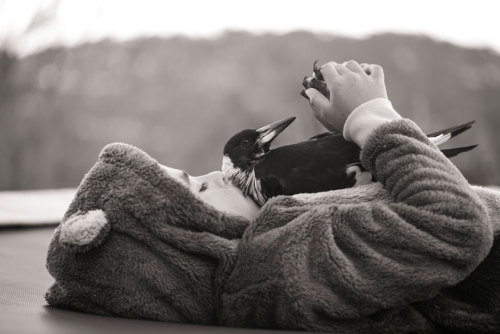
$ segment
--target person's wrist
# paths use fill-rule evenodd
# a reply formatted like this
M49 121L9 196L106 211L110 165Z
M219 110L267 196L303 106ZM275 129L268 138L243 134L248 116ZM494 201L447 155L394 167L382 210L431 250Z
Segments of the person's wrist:
M391 102L386 98L376 98L363 103L355 108L350 114L346 120L343 131L344 138L349 141L355 142L358 146L362 148L370 134L374 130L378 127L390 121L400 119L401 117L394 109Z

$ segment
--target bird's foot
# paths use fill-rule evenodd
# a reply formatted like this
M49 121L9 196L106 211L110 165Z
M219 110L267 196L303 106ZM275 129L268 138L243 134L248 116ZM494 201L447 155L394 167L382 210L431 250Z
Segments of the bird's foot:
M321 69L317 64L319 60L318 59L314 61L313 66L313 73L316 79L321 80L319 81L324 81L324 78L321 72Z
M323 76L321 72L321 68L317 65L318 59L313 64L313 72L311 76L306 76L303 80L302 84L305 89L313 88L317 90L328 99L330 99L330 92L325 81ZM305 90L302 90L301 93L302 96L309 100L309 97L305 94Z
M373 178L371 173L367 171L360 168L360 164L356 163L347 166L346 170L346 174L348 175L352 175L355 180L355 184L352 186L355 187L367 184L373 181Z
M303 80L302 85L303 85L305 89L313 88L317 90L328 99L330 99L330 92L325 82L317 79L317 78L310 76L306 76ZM304 96L305 92L304 94L300 94Z

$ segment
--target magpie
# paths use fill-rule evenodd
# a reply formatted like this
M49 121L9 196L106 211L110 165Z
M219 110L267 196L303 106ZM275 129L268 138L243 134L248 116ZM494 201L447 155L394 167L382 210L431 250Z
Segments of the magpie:
M354 143L345 140L340 132L328 132L317 135L305 141L272 149L270 147L273 140L287 127L294 121L296 117L291 117L273 123L257 129L248 129L238 132L227 141L223 150L222 170L227 180L237 187L241 189L245 196L249 196L258 204L262 206L269 198L279 195L291 195L299 193L312 193L352 187L364 184L374 180L371 174L363 168L359 160L360 148ZM474 121L429 134L429 138L435 145L440 145L471 127ZM472 149L478 145L441 150L448 158Z

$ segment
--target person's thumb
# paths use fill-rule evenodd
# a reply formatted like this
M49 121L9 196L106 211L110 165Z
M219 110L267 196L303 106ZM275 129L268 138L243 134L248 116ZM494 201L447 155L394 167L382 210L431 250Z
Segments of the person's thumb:
M307 96L309 101L309 104L311 108L315 114L318 113L322 115L324 115L327 111L330 106L330 101L322 94L317 90L313 88L310 88L304 91Z
M309 100L309 105L315 117L324 127L330 131L337 131L342 130L342 124L340 127L335 123L337 116L332 114L329 110L331 109L331 104L329 100L322 94L317 90L313 88L309 88L304 92L307 96Z

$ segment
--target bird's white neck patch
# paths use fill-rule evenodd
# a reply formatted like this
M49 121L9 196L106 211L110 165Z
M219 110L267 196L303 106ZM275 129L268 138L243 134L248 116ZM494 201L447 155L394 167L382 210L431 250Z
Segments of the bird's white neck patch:
M262 193L261 182L255 178L255 170L248 171L244 171L234 166L229 156L225 155L222 161L222 171L228 180L241 190L245 196L250 196L256 202L261 206L265 203L266 199Z

